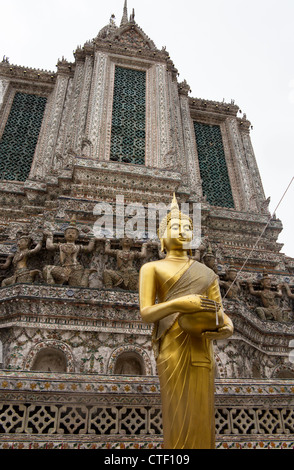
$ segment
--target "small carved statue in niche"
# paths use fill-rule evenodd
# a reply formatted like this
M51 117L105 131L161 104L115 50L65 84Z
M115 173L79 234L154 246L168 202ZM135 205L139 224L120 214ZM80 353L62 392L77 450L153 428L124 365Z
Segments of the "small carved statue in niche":
M214 254L213 254L211 246L209 244L207 251L203 257L203 261L205 265L211 269L217 274L218 274L218 268L217 270L216 260Z
M79 236L79 230L77 229L75 219L72 219L71 224L64 230L64 235L66 242L60 243L53 243L53 233L47 233L46 248L51 251L59 251L61 266L47 265L43 270L43 274L45 281L49 284L54 284L63 285L88 287L90 274L97 270L85 268L78 262L78 258L79 254L93 252L95 247L96 239L91 239L87 246L76 244L76 242Z
M261 320L266 320L283 321L282 309L277 305L276 301L276 297L281 298L282 296L282 292L280 286L277 286L277 290L275 291L271 289L272 283L271 279L267 273L264 273L263 277L261 281L262 290L255 290L253 286L251 281L248 282L249 291L251 295L258 296L261 300L263 307L256 307L256 312Z
M231 299L235 299L240 298L241 287L239 281L237 280L237 276L238 272L237 269L230 265L226 271L226 275L225 280L220 280L219 282L220 286L224 289L226 297L226 298Z
M135 291L138 290L139 273L133 265L134 259L144 259L147 255L147 249L148 243L143 243L141 251L135 251L131 250L132 240L126 237L127 238L122 239L122 250L111 248L110 240L107 240L105 246L105 253L116 258L117 264L117 270L106 269L103 274L103 278L104 286L109 289L117 287L127 290Z
M44 240L39 241L35 247L31 249L32 242L33 242L30 236L24 235L19 238L17 245L17 249L15 254L10 254L4 264L0 266L0 269L4 270L9 268L13 264L14 272L12 276L3 280L1 286L8 286L17 283L33 283L38 276L42 277L41 276L41 272L36 269L30 270L27 265L28 258L32 256L40 251L42 247L42 241Z

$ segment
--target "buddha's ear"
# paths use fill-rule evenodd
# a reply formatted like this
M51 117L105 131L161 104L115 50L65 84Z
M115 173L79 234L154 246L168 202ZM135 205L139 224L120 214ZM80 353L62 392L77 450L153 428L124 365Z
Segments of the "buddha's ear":
M165 250L164 240L162 237L160 240L161 253L162 251L164 254Z

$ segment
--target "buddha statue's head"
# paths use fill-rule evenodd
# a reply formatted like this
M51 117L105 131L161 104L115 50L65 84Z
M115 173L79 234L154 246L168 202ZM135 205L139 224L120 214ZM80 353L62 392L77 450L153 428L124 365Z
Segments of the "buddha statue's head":
M161 246L161 251L180 250L189 250L193 236L193 226L191 218L186 214L180 211L176 198L174 193L173 199L171 205L171 209L169 213L160 221L158 232L158 236L160 240Z

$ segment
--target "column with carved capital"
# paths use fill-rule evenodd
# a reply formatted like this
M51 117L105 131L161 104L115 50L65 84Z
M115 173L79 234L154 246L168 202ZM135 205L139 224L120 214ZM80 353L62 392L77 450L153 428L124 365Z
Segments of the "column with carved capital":
M241 137L248 167L250 177L250 181L252 190L252 198L254 198L254 205L257 212L268 214L269 212L268 206L268 202L266 199L261 179L254 152L250 135L249 127L250 123L247 122L240 125L240 129Z
M77 115L79 111L79 105L82 86L84 73L84 61L76 57L75 68L75 72L72 80L70 98L65 110L66 118L66 125L63 133L60 134L60 138L62 143L62 148L61 152L64 159L70 161L71 155L76 155L75 141L75 137L77 130Z
M0 81L0 106L2 105L4 98L5 93L8 87L9 82L3 78L1 78Z
M109 63L107 54L100 52L96 52L95 55L92 81L90 93L89 106L86 125L87 133L87 137L91 143L92 151L92 157L99 159L109 159L109 152L106 152L105 147L110 145L109 141L110 141L111 115L112 96L109 96L109 90L112 90L113 84L113 77L109 77ZM108 132L108 139L105 134ZM111 80L111 84L107 83Z
M75 53L76 61L72 95L68 111L69 115L69 120L66 131L65 154L71 154L79 156L82 154L83 143L86 138L86 123L90 92L91 82L93 70L93 51L87 49L88 54L86 52L85 45L83 49L77 49Z
M183 132L185 147L186 173L187 183L190 190L190 201L200 202L203 198L201 179L196 149L195 133L193 127L193 122L191 118L188 99L188 93L190 88L185 82L180 84L179 85L179 91L182 119Z
M58 63L58 70L54 89L48 100L46 111L42 125L42 129L31 170L29 179L45 179L48 174L54 169L56 146L60 129L66 96L67 94L69 81L72 74L71 64L64 60Z

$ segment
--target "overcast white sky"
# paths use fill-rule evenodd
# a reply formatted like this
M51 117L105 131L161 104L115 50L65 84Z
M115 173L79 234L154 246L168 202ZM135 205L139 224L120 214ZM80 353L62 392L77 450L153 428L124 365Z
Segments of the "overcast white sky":
M135 21L154 42L159 49L165 45L180 75L179 80L186 80L192 89L192 97L229 102L233 99L254 126L251 136L266 196L271 198L270 211L273 212L294 175L294 23L294 0L180 0L128 0L128 13L135 9ZM102 27L108 24L111 13L115 14L118 26L122 16L124 0L23 0L0 0L0 61L5 54L12 64L55 71L57 60L63 56L70 61L74 61L73 52L76 47L95 37ZM277 217L283 221L284 229L278 240L285 245L281 251L294 258L294 223L293 219L294 180L277 212Z

